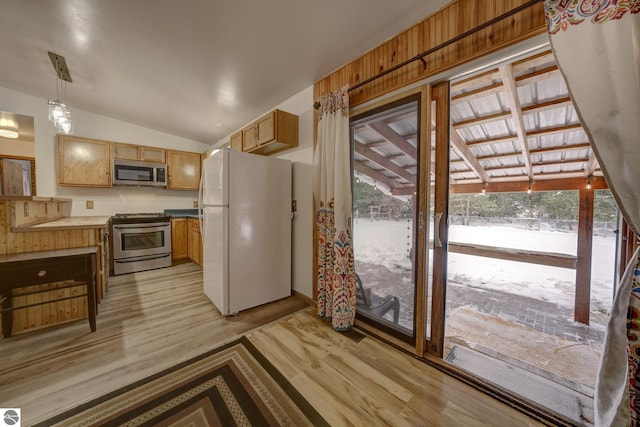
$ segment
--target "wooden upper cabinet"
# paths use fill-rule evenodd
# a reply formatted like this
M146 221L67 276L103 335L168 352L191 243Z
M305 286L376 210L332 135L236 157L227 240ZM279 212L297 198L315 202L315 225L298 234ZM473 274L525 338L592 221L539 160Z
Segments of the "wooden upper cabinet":
M274 111L259 119L255 122L256 132L256 142L258 146L263 145L276 139L276 130L275 126L276 122L276 111Z
M69 135L57 135L57 166L58 184L66 186L112 187L111 171L112 163L112 147L109 141L77 137Z
M298 132L298 116L281 110L277 109L269 113L242 129L240 135L242 139L242 151L258 154L268 155L297 146L299 137ZM234 137L236 134L231 137L231 144L233 149Z
M230 136L230 145L231 149L238 151L243 151L243 133L244 132L240 131Z
M168 189L191 190L198 190L199 186L201 169L201 157L199 153L186 152L173 150L166 150L167 167L168 175Z
M113 143L113 154L114 158L128 160L145 161L161 163L165 163L165 150L160 148L120 143Z
M113 156L115 159L134 160L138 160L138 146L129 144L117 143L113 143Z
M160 148L143 146L139 146L139 160L143 161L147 161L161 163L165 163L165 150Z
M257 146L256 127L253 123L248 126L242 129L241 133L242 137L242 151L246 152L250 151Z

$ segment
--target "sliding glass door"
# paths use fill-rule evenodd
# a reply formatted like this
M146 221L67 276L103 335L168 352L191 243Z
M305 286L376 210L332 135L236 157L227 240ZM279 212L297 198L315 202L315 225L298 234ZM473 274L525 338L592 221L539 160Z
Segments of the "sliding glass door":
M425 319L426 298L424 282L426 221L425 214L428 186L423 184L429 150L425 150L428 97L428 88L421 88L369 108L351 118L351 135L353 170L353 213L354 253L357 278L357 321L393 338L415 346L423 347L423 334Z
M419 128L420 96L416 94L390 103L357 116L351 120L351 138L353 149L353 219L355 264L357 276L357 308L358 318L406 341L414 341L416 324L415 310L416 304L416 221L417 185L419 177Z

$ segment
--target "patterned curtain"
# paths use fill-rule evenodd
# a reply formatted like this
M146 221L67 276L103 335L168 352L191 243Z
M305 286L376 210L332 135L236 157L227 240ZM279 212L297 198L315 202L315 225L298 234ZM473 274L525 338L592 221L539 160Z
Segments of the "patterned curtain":
M592 147L608 182L628 223L637 232L640 228L640 128L640 0L545 0L545 10L552 47L559 67L564 76L584 129L589 136ZM596 426L636 426L640 381L638 369L640 365L640 268L637 251L618 286L607 331L596 383L595 398Z
M349 126L349 102L347 86L335 92L324 95L320 102L318 130L318 141L314 154L314 187L315 223L317 234L317 261L318 269L316 274L318 317L331 319L332 327L339 332L350 329L354 322L355 314L356 292L352 235L352 205Z

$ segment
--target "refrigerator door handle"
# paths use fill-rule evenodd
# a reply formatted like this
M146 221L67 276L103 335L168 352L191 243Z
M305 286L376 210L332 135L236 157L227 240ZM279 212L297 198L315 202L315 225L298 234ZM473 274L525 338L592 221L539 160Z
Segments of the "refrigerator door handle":
M203 200L205 180L205 169L206 168L202 167L200 181L199 185L198 202L198 206L199 226L202 240L204 240L204 229L203 224L204 220L203 207Z
M202 241L204 242L206 238L204 231L206 229L204 226L204 219L205 217L203 211L205 210L201 207L200 206L198 216L199 214L199 225L201 237Z

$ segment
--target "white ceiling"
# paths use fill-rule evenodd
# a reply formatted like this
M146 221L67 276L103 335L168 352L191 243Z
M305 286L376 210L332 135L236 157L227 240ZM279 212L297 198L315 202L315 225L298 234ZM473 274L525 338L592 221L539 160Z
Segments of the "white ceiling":
M212 143L239 128L321 78L439 9L450 0L252 0L0 0L0 86L44 98L56 98L56 74L46 51L51 51L65 57L73 82L67 85L67 102L72 110L78 108L206 143Z

